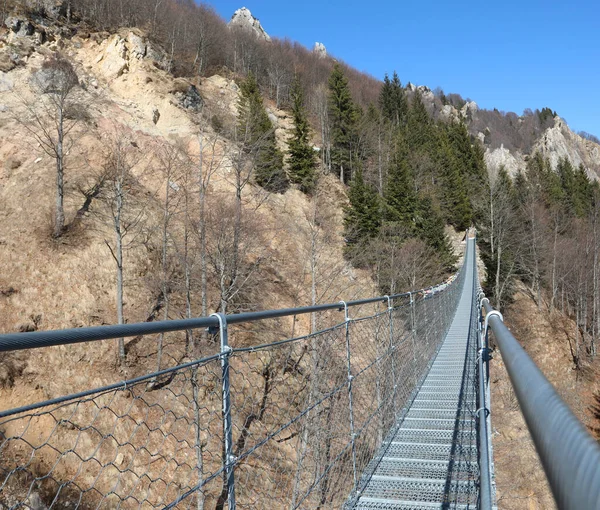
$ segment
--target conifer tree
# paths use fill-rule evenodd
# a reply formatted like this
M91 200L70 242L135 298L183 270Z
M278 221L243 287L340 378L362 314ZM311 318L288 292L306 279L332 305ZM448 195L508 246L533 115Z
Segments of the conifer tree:
M424 196L419 200L418 207L415 218L415 226L418 236L432 248L434 249L447 269L451 268L456 260L454 256L448 239L445 233L444 227L445 225L441 214L436 210L430 197Z
M414 218L417 207L417 197L415 193L413 179L408 161L408 148L403 136L399 133L397 136L397 149L395 153L389 170L389 174L384 195L385 201L385 212L384 216L387 222L395 222L407 227L409 231L414 231Z
M460 151L453 148L450 140L445 130L439 130L437 143L440 156L439 164L440 168L440 191L442 207L444 213L447 221L458 229L463 230L470 226L472 218L472 210L468 195L465 179L461 171L464 167L465 163L465 156L461 155Z
M396 72L394 73L391 81L386 73L384 79L384 83L380 92L379 103L383 116L396 127L405 124L408 109L408 105L404 90Z
M344 222L345 232L345 236L347 248L364 245L364 243L378 234L381 224L381 211L378 192L372 186L364 182L362 170L357 169L350 184L348 195L349 203L345 210Z
M304 94L299 79L296 77L292 85L290 94L292 102L292 111L294 126L292 137L289 142L289 162L290 178L292 182L300 185L300 190L306 193L311 193L315 184L315 166L316 164L314 151L310 143L310 127L306 115L304 103Z
M433 137L434 137L432 121L426 109L419 92L415 92L411 102L411 106L408 112L407 121L407 139L410 152L422 151L432 154Z
M330 128L331 148L331 163L333 167L339 174L342 182L346 182L352 173L353 159L353 139L355 135L355 129L358 117L358 111L352 99L347 79L340 65L335 64L329 79L329 116L331 124Z
M257 82L253 74L249 73L246 79L240 86L241 96L238 108L238 141L243 144L245 151L253 158L255 171L255 180L257 184L269 191L279 193L285 192L289 186L289 181L283 167L283 155L277 146L274 128L264 107Z

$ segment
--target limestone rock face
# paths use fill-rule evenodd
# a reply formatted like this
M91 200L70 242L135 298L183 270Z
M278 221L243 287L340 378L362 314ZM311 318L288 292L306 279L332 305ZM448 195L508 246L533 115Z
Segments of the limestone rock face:
M416 90L421 94L423 101L429 102L433 102L435 97L434 94L429 87L421 85L423 86L420 86L416 87Z
M113 79L119 77L128 69L127 52L127 48L125 44L125 40L117 35L110 37L102 59L102 70L105 76L109 79Z
M490 175L496 175L500 168L504 167L508 174L514 178L520 169L524 169L526 164L522 155L518 152L512 153L502 145L501 147L493 150L487 149L484 156Z
M318 55L319 58L323 58L327 57L327 52L326 48L324 44L319 42L316 42L313 49L313 52Z
M470 101L465 104L461 110L461 113L465 116L471 115L475 113L479 110L477 103L473 101Z
M96 60L96 63L101 65L102 72L109 81L115 79L128 72L131 65L137 65L136 62L145 59L153 60L159 68L165 67L166 57L163 53L155 48L144 38L133 31L126 34L116 34L110 37L102 43L103 47L103 51Z
M229 23L230 28L236 26L241 27L254 33L257 37L266 41L270 41L271 39L260 23L258 19L253 16L249 9L243 7L235 11Z
M440 112L440 116L443 120L448 121L458 120L459 119L459 115L457 110L452 105L448 104L447 104L442 107L442 108Z
M532 153L538 151L548 158L553 168L555 168L561 158L568 158L575 168L582 164L588 171L588 175L593 178L598 179L598 175L600 171L600 146L595 143L583 138L570 130L565 121L559 117L556 117L554 126L547 129L534 146Z

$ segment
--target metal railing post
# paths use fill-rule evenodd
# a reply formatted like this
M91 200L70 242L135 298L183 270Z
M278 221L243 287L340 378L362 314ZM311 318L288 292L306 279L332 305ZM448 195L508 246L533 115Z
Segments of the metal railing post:
M489 418L490 412L487 406L488 401L486 387L486 383L487 379L486 374L489 370L489 352L487 346L487 321L482 330L480 321L479 324L479 349L477 361L477 365L479 381L478 388L478 407L476 414L479 432L480 496L480 508L483 510L488 510L492 508L491 471L490 466L491 461L489 439Z
M340 305L343 307L345 319L345 333L347 357L347 381L348 387L349 407L350 429L350 434L352 454L353 474L354 486L353 491L355 495L358 487L358 480L356 456L356 446L355 441L356 437L354 423L353 398L353 393L352 389L353 381L353 377L351 369L351 358L350 335L350 326L351 320L348 313L348 304L344 301L340 301Z
M398 412L396 399L397 387L398 382L396 377L395 360L395 352L396 348L394 344L393 310L392 302L390 297L391 296L387 295L383 297L387 299L388 310L389 326L389 347L391 355L391 370L392 374L393 394L392 400L393 402L394 415L396 418Z
M223 433L224 448L223 459L223 468L224 484L227 488L227 495L228 509L232 510L236 509L234 470L236 459L233 453L233 443L230 386L230 358L232 350L228 343L228 338L227 319L225 315L220 313L210 315L218 318L221 354L220 358L222 371L222 399Z
M410 303L411 325L411 335L413 355L413 376L415 387L418 383L417 369L416 348L416 327L415 306L415 302L414 297L412 291L409 294Z

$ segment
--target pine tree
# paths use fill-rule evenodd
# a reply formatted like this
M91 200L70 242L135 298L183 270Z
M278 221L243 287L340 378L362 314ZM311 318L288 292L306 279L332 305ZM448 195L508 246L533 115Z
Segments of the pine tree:
M352 159L355 130L358 117L358 111L352 99L347 79L340 65L335 64L329 79L329 116L331 123L330 129L331 147L331 164L339 174L342 182L346 182L348 178L352 174L353 158Z
M447 221L458 229L463 230L470 226L472 218L472 210L464 177L462 171L468 163L467 159L470 148L463 147L461 153L461 148L453 147L447 131L441 128L438 133L438 150L441 157L439 161L440 171L440 192L442 208Z
M422 101L421 94L416 91L411 101L411 106L408 112L407 121L407 141L411 152L423 151L431 154L434 136L432 121Z
M344 218L345 236L347 248L364 245L366 241L373 238L378 234L381 224L381 211L378 193L372 186L364 182L362 171L357 169L351 182L348 194L349 204L346 208Z
M410 167L408 161L408 148L403 136L399 133L397 136L397 148L391 164L384 194L385 204L384 218L389 222L399 223L410 231L414 231L414 219L417 206L417 198L414 188L414 183Z
M448 239L444 231L445 224L441 215L435 208L433 203L430 197L424 196L419 200L415 218L415 226L417 235L437 252L442 262L448 269L452 267L456 260L454 256Z
M383 116L396 127L405 124L408 109L408 105L405 94L398 76L395 71L391 81L386 73L384 79L384 83L380 92L379 103Z
M243 144L245 151L254 159L255 175L255 180L257 184L269 191L279 193L285 192L289 186L289 181L283 167L283 153L278 149L273 126L264 107L257 82L253 74L249 73L246 79L240 86L241 96L238 106L238 141Z
M302 88L299 79L296 77L292 85L290 94L292 102L292 111L294 126L292 137L289 142L289 168L291 181L300 185L300 190L306 193L311 193L314 188L316 175L315 168L316 163L314 151L310 143L310 127L306 115L304 104L304 97Z

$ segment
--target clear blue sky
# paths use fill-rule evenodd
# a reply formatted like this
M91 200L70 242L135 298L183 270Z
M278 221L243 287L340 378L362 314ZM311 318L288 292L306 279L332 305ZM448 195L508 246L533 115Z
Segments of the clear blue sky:
M214 0L209 2L227 21L238 7L247 6L271 36L290 38L312 48L315 41L324 42L330 54L381 79L385 72L397 71L403 84L409 81L432 88L439 86L447 93L456 92L475 101L483 108L496 108L521 114L524 109L550 107L567 120L572 129L585 131L600 136L600 4L597 0L508 0L495 2L467 0L446 1L357 0Z

